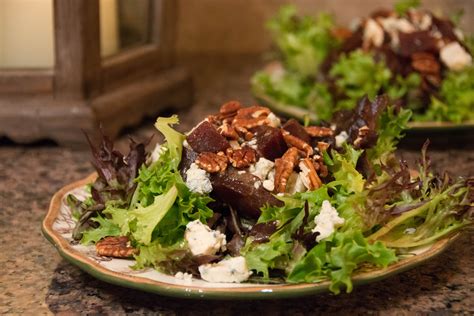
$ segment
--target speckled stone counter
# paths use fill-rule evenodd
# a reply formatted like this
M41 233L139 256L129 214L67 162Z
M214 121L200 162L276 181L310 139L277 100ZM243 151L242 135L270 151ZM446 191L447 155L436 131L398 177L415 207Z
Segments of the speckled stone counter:
M0 152L0 313L13 314L143 314L154 313L170 315L179 314L233 314L237 315L254 314L299 314L352 313L357 314L376 313L401 314L409 312L474 313L474 232L467 232L445 252L430 262L407 272L380 282L355 288L353 293L336 296L327 294L296 299L248 302L217 301L192 301L168 298L110 285L95 279L62 259L41 234L41 222L47 210L49 201L54 192L67 183L83 178L92 172L87 151L66 149L45 144L30 146L2 145ZM179 113L182 122L181 129L186 130L198 121L200 117L215 110L222 101L236 98L248 104L253 101L249 92L248 78L260 63L252 59L227 59L203 58L186 62L198 79L196 83L196 103L190 110ZM474 176L474 151L460 148L431 150L434 169L441 171L445 169L456 175ZM150 120L147 127L133 130L132 134L139 139L147 138L153 131ZM400 153L410 162L414 162L417 152L404 150ZM125 140L119 140L120 148L125 146Z

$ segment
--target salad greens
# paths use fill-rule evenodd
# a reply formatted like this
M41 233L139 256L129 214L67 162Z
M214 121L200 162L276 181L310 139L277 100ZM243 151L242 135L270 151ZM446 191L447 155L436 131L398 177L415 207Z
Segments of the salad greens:
M183 142L187 137L171 128L178 123L178 117L158 118L155 126L165 137L165 142L155 150L154 160L138 158L143 145L132 142L130 154L125 157L114 150L109 140L103 140L101 149L92 145L95 167L99 168L98 179L90 186L91 196L83 201L72 195L67 199L82 234L72 236L84 244L96 243L109 236L126 236L136 251L134 269L153 267L170 275L184 270L198 277L201 265L232 256L243 256L248 268L254 272L249 281L263 282L282 281L290 283L330 281L330 290L335 293L352 291L352 276L363 267L372 266L384 268L403 258L404 254L416 247L426 245L449 235L472 223L474 183L472 179L451 180L448 176L439 177L430 170L430 162L424 145L417 175L411 174L405 163L394 158L396 147L412 112L389 105L387 97L379 96L372 103L365 95L354 110L345 112L335 121L337 132L345 131L349 139L339 147L334 146L320 153L329 175L315 190L274 196L282 203L264 206L258 219L241 218L230 206L230 214L221 214L220 206L208 195L191 192L181 175L184 153ZM227 234L227 249L221 249L216 254L192 256L185 234L187 225L196 220ZM326 212L334 212L339 218L327 235L323 235L318 218ZM367 141L358 140L361 127L368 128ZM105 187L111 188L99 195L96 190ZM120 170L127 170L126 176L118 175ZM136 176L130 181L131 169ZM143 161L137 168L135 161ZM118 162L118 157L129 163Z
M381 46L371 46L367 41L369 31L364 29L365 24L361 23L348 38L337 36L337 29L330 15L322 14L316 18L309 16L298 16L294 6L284 6L276 16L269 21L268 25L279 52L282 68L277 71L269 69L257 72L250 81L255 95L281 104L306 108L320 120L329 121L337 110L353 108L356 101L366 94L371 98L384 93L394 101L414 111L411 121L443 121L460 123L474 120L474 66L472 66L472 39L468 36L463 39L454 28L454 23L449 20L439 18L430 13L416 9L420 4L420 0L401 0L394 5L393 19L400 18L400 25L410 23L410 27L417 31L402 37L393 34L393 29L386 29ZM424 30L428 27L433 32L443 31L439 36L446 37L446 42L458 41L464 49L468 59L463 70L452 69L445 65L447 57L442 57L441 50L433 54L435 39L422 37L420 29ZM418 24L424 13L426 21L430 20L431 26L422 26ZM379 17L377 11L370 18L375 22ZM420 46L419 52L409 47ZM417 64L417 58L422 58L421 62Z

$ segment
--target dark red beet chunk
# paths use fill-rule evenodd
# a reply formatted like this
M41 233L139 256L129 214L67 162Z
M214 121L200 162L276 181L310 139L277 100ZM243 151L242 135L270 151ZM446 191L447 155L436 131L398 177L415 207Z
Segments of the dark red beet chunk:
M279 129L268 126L261 126L255 129L255 135L257 142L257 152L259 156L273 161L277 158L281 157L287 150L287 146Z
M231 167L224 173L216 173L211 175L211 180L213 188L212 197L216 199L232 206L241 216L257 219L261 213L260 208L267 204L271 205L282 206L284 203L277 199L268 191L264 189L261 184L257 189L254 185L254 183L260 180L249 172L239 174L237 170Z
M417 52L431 52L435 53L438 51L437 44L437 40L432 36L431 36L429 31L415 31L417 32L407 33L400 32L399 36L400 46L400 54L405 57L408 57Z
M183 179L186 179L186 173L190 166L196 159L198 155L198 153L194 151L190 148L183 147L182 156L181 163L180 161L179 168L180 172Z
M304 128L299 122L294 119L289 119L282 127L283 129L287 131L292 135L299 138L307 143L309 143L311 139L310 135L308 134Z
M187 137L187 141L193 150L198 153L205 152L211 152L216 153L220 151L224 151L230 146L228 142L217 130L210 122L204 121L193 130L191 134Z

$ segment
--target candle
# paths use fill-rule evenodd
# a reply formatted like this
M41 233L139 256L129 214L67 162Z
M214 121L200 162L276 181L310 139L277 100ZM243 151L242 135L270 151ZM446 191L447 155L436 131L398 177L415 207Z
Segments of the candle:
M54 67L53 0L0 0L0 68L49 68ZM119 45L118 35L117 0L100 0L100 18L101 56L109 56L114 54L118 51Z

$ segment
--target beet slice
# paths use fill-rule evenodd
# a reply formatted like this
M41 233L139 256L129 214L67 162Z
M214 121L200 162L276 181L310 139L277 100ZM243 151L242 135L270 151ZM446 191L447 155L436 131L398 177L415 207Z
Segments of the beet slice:
M417 52L427 52L438 53L437 39L432 36L429 31L417 31L415 32L407 33L399 32L400 52L399 50L401 56L408 57Z
M216 173L211 175L211 181L213 188L211 195L215 199L226 203L230 205L243 217L257 219L261 213L260 208L267 204L271 205L282 206L283 202L277 199L268 191L264 189L262 185L258 186L253 185L260 180L255 176L247 172L241 173L233 167L229 167L225 173Z
M287 150L287 146L284 140L280 129L267 126L260 126L254 130L255 135L257 142L257 154L261 157L263 157L272 161L282 156Z
M190 148L186 147L183 146L182 155L182 157L178 168L183 179L186 179L186 173L192 163L197 159L198 153L194 151Z
M228 142L217 130L212 124L207 121L202 121L187 137L187 141L193 150L198 153L205 152L209 152L216 153L220 151L224 151L230 146Z
M306 132L305 128L296 120L294 119L289 119L282 127L283 129L287 131L292 135L299 138L307 143L310 143L311 139L310 135Z

